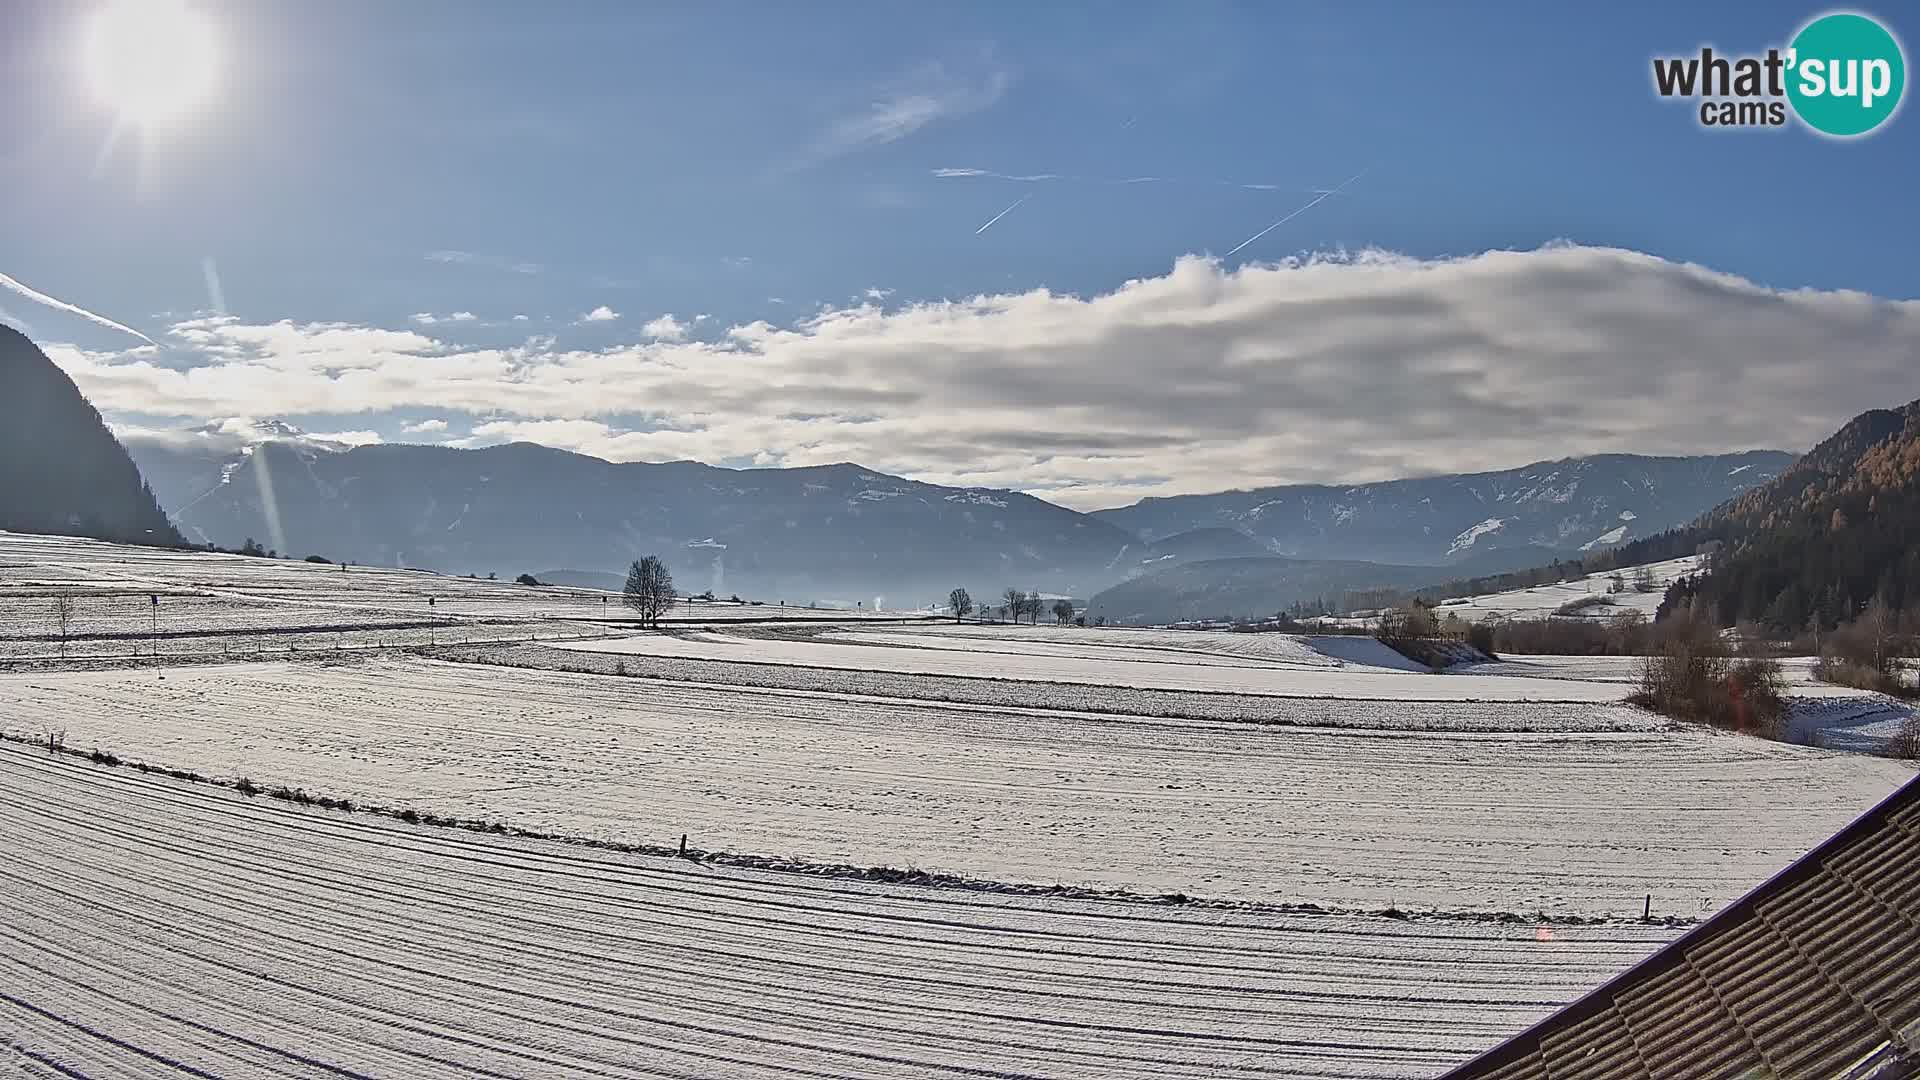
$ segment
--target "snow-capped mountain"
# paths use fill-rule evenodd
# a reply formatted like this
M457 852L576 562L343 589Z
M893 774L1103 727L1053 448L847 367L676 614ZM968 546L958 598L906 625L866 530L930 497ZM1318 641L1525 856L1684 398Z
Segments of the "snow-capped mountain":
M1508 549L1538 549L1544 556L1595 551L1682 525L1736 494L1772 479L1795 459L1786 452L1758 450L1736 454L1689 457L1606 455L1541 462L1511 470L1410 479L1349 486L1298 485L1144 500L1128 507L1096 511L1094 516L1152 541L1194 529L1218 527L1234 528L1258 540L1271 554L1304 559L1359 559L1387 563L1448 564Z

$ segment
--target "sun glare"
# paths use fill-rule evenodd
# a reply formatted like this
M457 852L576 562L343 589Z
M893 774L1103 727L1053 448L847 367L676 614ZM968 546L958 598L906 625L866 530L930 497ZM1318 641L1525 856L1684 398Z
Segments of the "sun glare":
M84 61L94 93L125 122L144 130L172 125L211 94L217 80L218 40L210 18L179 0L111 0L87 26Z

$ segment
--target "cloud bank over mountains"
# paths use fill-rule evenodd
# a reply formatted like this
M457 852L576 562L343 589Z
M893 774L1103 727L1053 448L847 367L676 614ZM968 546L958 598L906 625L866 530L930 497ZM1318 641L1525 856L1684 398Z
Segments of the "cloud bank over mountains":
M1861 408L1920 395L1920 303L1842 291L1778 290L1735 276L1627 250L1563 244L1439 260L1369 250L1229 269L1201 256L1182 257L1165 273L1084 298L1041 290L939 301L828 307L784 326L759 321L731 326L661 315L613 347L565 347L550 336L484 349L453 340L468 321L450 318L402 329L288 319L256 324L228 314L175 322L163 344L110 353L52 344L48 351L107 414L201 425L211 418L326 414L358 417L353 434L470 444L527 439L610 458L802 465L850 461L932 482L1021 488L1084 509L1142 497L1283 482L1350 481L1510 466L1542 457L1596 452L1689 453L1808 445ZM428 413L450 427L419 425Z

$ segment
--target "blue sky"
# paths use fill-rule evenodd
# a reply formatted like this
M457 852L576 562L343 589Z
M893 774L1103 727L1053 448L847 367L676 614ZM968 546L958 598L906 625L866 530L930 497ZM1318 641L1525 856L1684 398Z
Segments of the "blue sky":
M165 132L122 137L103 153L114 110L92 93L76 59L87 5L15 0L0 47L0 273L162 340L160 355L125 355L133 338L3 292L0 310L43 340L112 417L138 428L240 415L288 415L309 428L403 438L404 425L442 416L449 438L472 438L479 422L534 424L588 452L798 464L843 448L875 467L1108 500L1125 493L1495 464L1597 449L1719 447L1714 439L1804 439L1887 395L1871 386L1906 339L1867 335L1859 378L1780 424L1650 440L1641 426L1580 422L1550 441L1552 411L1500 448L1412 446L1379 460L1275 447L1266 460L1187 473L1140 458L1102 472L1097 438L1028 453L1023 467L996 448L965 468L915 455L910 425L882 439L616 442L624 434L698 427L715 403L551 403L539 412L480 397L330 397L336 408L305 413L269 396L173 395L107 369L130 363L173 370L263 359L259 334L241 351L202 350L169 329L214 307L204 267L211 262L232 325L322 324L428 336L375 358L521 348L505 380L560 354L615 354L644 367L649 343L729 342L728 328L863 307L910 315L914 305L1048 291L1090 298L1167 277L1180 255L1218 255L1357 172L1353 184L1219 264L1216 275L1296 256L1381 249L1420 264L1565 241L1705 267L1766 289L1856 290L1897 301L1920 297L1920 202L1911 197L1920 144L1910 108L1873 137L1837 143L1804 131L1704 132L1687 105L1654 98L1650 56L1778 45L1819 8L1787 4L1623 4L1594 9L1532 4L786 5L199 3L219 37L219 76L211 99ZM884 394L849 392L845 430L970 400L977 390L957 375ZM1097 431L1092 421L1041 371L1028 388L1043 427ZM944 359L907 349L885 363L957 371L970 347ZM1155 384L1145 360L1109 388L1151 402ZM1629 353L1694 351L1685 334L1620 345ZM997 429L1017 400L961 422ZM1031 367L1066 346L1045 338L1023 357ZM1648 292L1623 280L1609 311Z

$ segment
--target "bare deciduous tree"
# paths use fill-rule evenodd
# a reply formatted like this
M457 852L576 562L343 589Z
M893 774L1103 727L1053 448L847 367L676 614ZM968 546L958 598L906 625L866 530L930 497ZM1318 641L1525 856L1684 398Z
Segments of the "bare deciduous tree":
M70 594L63 593L56 596L53 601L53 615L58 628L60 640L60 651L62 659L66 657L70 626L75 604L74 599Z
M1074 617L1075 610L1071 601L1064 599L1059 599L1052 605L1052 611L1057 623L1064 625Z
M1031 622L1036 625L1043 608L1043 602L1038 591L1029 591L1026 595L1024 600L1025 608Z
M674 586L670 573L662 560L658 556L650 555L631 564L623 590L623 603L638 615L643 626L657 628L660 618L675 602Z
M1022 590L1009 586L1003 593L1003 607L1006 612L1006 617L1016 623L1025 612L1026 608L1026 595Z
M950 592L949 601L950 608L958 623L974 610L973 600L965 588L955 588Z

